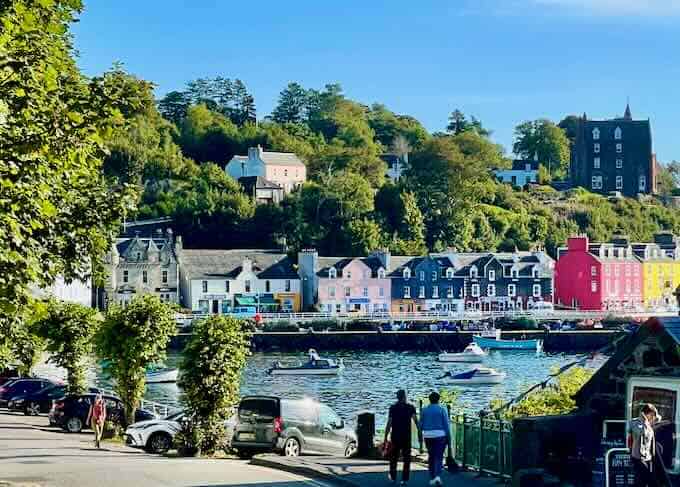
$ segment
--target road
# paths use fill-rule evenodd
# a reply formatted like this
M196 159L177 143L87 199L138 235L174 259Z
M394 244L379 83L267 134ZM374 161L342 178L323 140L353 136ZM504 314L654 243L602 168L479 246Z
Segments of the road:
M231 460L178 459L152 455L118 444L107 444L100 450L93 448L91 434L68 434L47 426L47 417L27 417L2 410L0 414L0 486L5 480L19 485L47 487L141 487L240 486L297 487L323 487L322 483L280 471L250 465L243 461Z

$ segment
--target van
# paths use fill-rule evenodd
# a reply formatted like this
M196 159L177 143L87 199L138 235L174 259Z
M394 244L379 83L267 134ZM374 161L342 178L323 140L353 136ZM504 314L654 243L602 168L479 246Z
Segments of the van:
M350 456L355 453L357 444L356 435L330 407L312 399L284 399L273 396L245 396L240 402L235 422L231 445L238 453L240 457L246 458L256 453L273 451L288 456L298 456L303 453L329 454Z

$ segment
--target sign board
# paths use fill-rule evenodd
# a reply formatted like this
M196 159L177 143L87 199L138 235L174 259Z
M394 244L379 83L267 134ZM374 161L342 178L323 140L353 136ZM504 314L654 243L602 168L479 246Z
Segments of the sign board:
M606 487L626 487L635 485L635 479L633 467L631 461L630 450L627 448L613 448L608 451L605 457L605 483Z
M368 298L350 298L347 300L349 304L368 304L370 303L370 299Z

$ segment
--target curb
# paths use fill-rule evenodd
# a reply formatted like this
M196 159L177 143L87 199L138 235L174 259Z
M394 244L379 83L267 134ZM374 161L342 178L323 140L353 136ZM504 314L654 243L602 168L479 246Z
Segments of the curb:
M314 468L308 465L294 465L270 459L265 456L256 455L251 459L250 464L263 467L284 471L302 476L330 482L334 485L345 487L361 487L360 484L345 478L343 478L329 471L325 467Z

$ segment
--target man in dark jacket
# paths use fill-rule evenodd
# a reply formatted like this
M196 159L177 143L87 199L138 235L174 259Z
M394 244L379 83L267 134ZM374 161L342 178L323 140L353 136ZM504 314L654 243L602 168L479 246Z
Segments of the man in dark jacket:
M401 485L406 485L410 477L411 447L412 435L411 424L415 423L420 441L422 445L422 434L418 424L417 415L415 407L406 401L406 392L400 389L397 393L397 402L390 407L387 425L385 431L385 444L391 435L392 448L389 454L390 468L389 477L392 482L396 482L397 474L397 465L400 454L403 458L403 469Z

